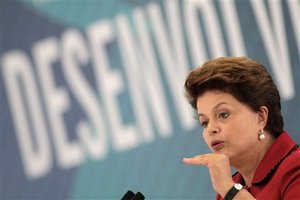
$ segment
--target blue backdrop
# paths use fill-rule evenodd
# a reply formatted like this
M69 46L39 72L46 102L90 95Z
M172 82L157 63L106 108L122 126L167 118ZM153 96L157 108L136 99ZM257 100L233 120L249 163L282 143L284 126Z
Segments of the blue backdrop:
M281 94L285 128L297 143L300 143L299 128L300 111L299 102L300 73L299 60L300 41L299 28L299 1L295 0L249 1L223 0L76 0L0 0L0 7L0 182L0 199L119 199L127 190L140 191L149 199L214 199L215 195L206 167L187 166L182 163L182 158L204 153L209 151L202 139L202 131L183 95L183 84L186 74L194 67L202 64L205 60L222 56L247 56L259 61L266 66L274 78Z

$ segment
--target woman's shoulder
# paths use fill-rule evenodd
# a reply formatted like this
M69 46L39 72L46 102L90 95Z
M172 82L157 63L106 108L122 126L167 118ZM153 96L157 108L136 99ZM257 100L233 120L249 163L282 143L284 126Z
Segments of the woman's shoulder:
M300 149L299 147L288 156L286 158L280 165L275 174L276 177L277 175L277 180L280 180L281 190L281 192L286 199L295 199L295 197L300 195L300 189L299 191L300 185Z
M296 146L295 150L290 153L284 160L282 163L283 166L286 167L291 166L298 167L296 166L300 167L300 150L299 146Z
M280 171L284 173L285 171L296 170L295 172L298 172L300 175L300 150L299 146L297 146L294 151L291 152L282 162L279 166L278 169L278 171Z

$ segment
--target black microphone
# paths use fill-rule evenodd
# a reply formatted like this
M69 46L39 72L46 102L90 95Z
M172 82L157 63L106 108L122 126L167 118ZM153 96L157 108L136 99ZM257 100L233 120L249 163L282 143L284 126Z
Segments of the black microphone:
M122 200L131 200L134 196L135 195L132 191L128 190L121 199Z
M134 197L130 200L144 200L145 198L145 197L142 193L138 192L133 196Z

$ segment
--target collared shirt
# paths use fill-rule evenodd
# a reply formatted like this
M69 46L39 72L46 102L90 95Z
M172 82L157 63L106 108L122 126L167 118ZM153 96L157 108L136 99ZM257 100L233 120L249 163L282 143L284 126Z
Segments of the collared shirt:
M253 178L252 183L250 187L244 186L244 189L248 190L248 192L252 194L252 196L258 200L278 200L282 199L287 200L300 200L300 149L290 137L287 132L283 132L275 141L267 152L257 168ZM233 175L234 182L239 183L245 185L242 175L238 172ZM223 200L223 198L218 194L216 200Z

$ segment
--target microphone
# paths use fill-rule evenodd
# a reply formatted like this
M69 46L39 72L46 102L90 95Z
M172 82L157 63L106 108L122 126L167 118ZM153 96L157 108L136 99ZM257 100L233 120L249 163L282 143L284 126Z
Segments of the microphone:
M138 192L133 196L134 197L130 200L144 200L145 198L145 197L142 193Z
M135 195L132 191L128 190L121 199L122 200L131 200L134 196Z

